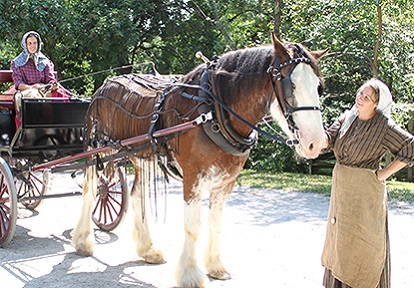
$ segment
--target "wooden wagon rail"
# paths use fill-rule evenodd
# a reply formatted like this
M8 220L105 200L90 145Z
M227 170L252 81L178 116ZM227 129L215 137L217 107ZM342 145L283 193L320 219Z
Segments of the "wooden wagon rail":
M71 155L61 158L44 163L33 166L32 171L41 171L45 169L49 169L57 167L60 165L68 163L101 153L109 152L111 150L115 148L111 145L107 145L102 147L96 148L73 155ZM187 131L196 127L201 124L206 122L207 120L211 120L212 115L210 111L208 114L202 114L192 121L187 122L177 125L156 131L152 135L153 138L169 136L170 135L179 132ZM130 145L135 145L144 143L150 141L150 135L144 134L121 140L117 144L119 148L126 147Z
M3 83L8 83L13 82L12 77L12 70L0 70L0 82Z

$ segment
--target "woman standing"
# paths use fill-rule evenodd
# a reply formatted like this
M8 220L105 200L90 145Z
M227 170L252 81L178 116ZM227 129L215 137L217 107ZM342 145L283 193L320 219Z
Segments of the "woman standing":
M334 123L326 132L326 148L333 149L337 160L333 173L332 189L326 235L322 258L322 264L325 268L323 283L326 288L360 288L390 287L390 254L388 234L387 211L387 194L385 184L385 180L408 164L414 165L414 137L391 121L390 114L393 101L388 87L382 82L376 79L372 79L363 84L357 92L355 105L338 119ZM385 168L380 169L380 161L386 151L395 155L395 160Z

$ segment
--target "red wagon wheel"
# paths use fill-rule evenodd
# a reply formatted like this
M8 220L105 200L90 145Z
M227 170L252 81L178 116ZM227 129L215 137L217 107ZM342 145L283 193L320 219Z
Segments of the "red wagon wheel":
M94 223L101 229L105 231L111 231L117 227L123 220L127 211L129 199L128 188L123 167L116 167L110 172L105 169L101 178L100 176L98 187L98 193L93 206L92 218Z
M12 174L8 165L4 159L0 158L0 247L4 247L6 245L11 241L14 236L16 228L17 212L17 196L16 189L14 183Z
M46 170L44 171L35 171L37 172L31 171L27 172L25 176L26 181L20 180L22 179L15 178L15 184L18 197L33 197L42 196L46 194L50 180L50 171ZM42 203L43 199L30 199L26 200L19 201L27 208L33 210L39 206Z

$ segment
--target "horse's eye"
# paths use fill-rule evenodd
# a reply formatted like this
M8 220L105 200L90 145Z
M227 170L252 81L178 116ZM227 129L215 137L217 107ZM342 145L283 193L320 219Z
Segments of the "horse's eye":
M318 92L319 96L323 96L322 95L324 91L324 89L323 85L320 84L317 89L318 89Z

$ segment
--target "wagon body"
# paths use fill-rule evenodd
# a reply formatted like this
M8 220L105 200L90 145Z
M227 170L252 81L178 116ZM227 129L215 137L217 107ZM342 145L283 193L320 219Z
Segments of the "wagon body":
M33 163L39 163L69 154L80 153L83 149L83 128L85 121L85 116L91 99L42 98L41 99L27 98L22 98L21 116L19 121L16 121L16 111L14 106L13 95L15 91L14 87L10 87L7 91L0 95L0 156L6 159L14 158L27 160ZM0 82L11 82L12 70L0 70Z
M85 115L89 105L89 101L77 100L56 100L52 98L48 99L22 99L22 110L21 125L16 129L14 109L3 110L2 117L2 126L0 130L2 137L2 142L0 148L1 153L3 157L29 158L39 162L52 159L67 154L80 153L83 149L83 130Z

